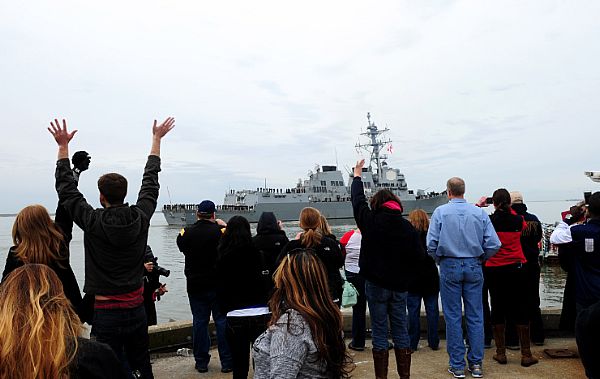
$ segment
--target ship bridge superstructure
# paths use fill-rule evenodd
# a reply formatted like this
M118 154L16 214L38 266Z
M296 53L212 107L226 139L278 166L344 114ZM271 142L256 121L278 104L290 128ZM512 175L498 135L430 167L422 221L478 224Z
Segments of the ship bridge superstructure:
M305 179L299 179L294 187L286 188L268 188L266 180L263 188L240 190L229 190L225 195L223 204L217 206L217 216L226 219L234 215L243 215L253 222L257 222L261 213L265 211L274 212L279 220L298 220L298 215L303 208L308 206L317 208L328 220L352 220L353 216L351 204L350 185L353 178L350 173L350 181L346 183L343 175L336 165L318 165L310 171ZM355 146L364 149L370 154L368 167L363 168L362 178L366 196L370 197L380 189L388 189L401 198L405 214L416 208L424 209L430 215L436 207L448 201L446 196L442 193L409 190L404 175L400 170L388 166L386 153L392 150L392 141L384 136L388 129L379 129L375 123L371 121L371 115L367 114L367 129L361 135L366 137L366 141ZM183 225L195 222L195 205L191 204L164 205L163 212L169 224Z

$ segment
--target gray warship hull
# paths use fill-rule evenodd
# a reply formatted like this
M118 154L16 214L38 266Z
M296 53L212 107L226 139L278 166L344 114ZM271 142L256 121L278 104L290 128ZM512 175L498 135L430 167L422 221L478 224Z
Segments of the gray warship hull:
M256 204L252 210L242 210L238 211L230 210L216 210L216 217L227 221L232 217L237 215L245 217L249 222L254 223L258 222L260 215L265 211L273 212L279 220L288 222L291 221L298 221L300 211L305 207L313 207L319 210L327 219L333 223L343 223L354 224L354 218L351 203L348 201L343 202L309 202L287 203L262 203ZM448 199L444 194L430 198L402 201L405 216L411 211L415 209L423 209L426 213L431 214L439 206L447 203ZM168 225L178 225L183 226L192 224L196 222L196 211L192 206L187 209L180 209L162 210Z
M306 207L315 207L332 223L353 223L354 218L351 202L350 187L354 176L351 172L346 185L341 171L335 166L315 166L315 172L310 171L306 180L299 179L295 187L289 188L261 188L241 190L231 190L226 194L222 205L217 207L216 216L226 221L237 215L243 216L253 223L258 222L261 214L266 211L273 212L280 221L297 221L301 210ZM360 134L368 138L367 143L355 145L370 154L369 167L363 167L361 175L366 197L370 199L378 190L387 190L398 196L402 203L405 215L415 209L422 209L430 215L438 206L447 202L447 197L444 192L427 192L423 190L409 190L404 175L400 171L389 166L386 161L387 156L382 149L388 145L387 151L392 152L391 140L381 137L388 129L379 129L367 114L368 125L365 132ZM169 225L188 225L196 222L196 207L191 203L181 205L164 205L163 213Z

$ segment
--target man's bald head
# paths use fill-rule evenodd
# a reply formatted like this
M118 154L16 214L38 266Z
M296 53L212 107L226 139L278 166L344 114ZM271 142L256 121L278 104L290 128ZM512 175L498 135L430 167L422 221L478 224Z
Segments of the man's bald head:
M447 182L447 187L448 195L454 197L463 197L465 192L465 184L464 180L458 177L451 177Z

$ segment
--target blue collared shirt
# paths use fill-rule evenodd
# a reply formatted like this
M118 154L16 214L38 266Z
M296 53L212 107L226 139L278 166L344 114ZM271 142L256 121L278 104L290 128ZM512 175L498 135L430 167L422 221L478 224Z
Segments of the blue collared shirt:
M467 258L481 258L485 261L492 256L499 250L501 243L487 214L484 210L471 204L467 203L465 199L453 198L449 203L436 208L432 216L426 240L428 253L438 259L442 257Z

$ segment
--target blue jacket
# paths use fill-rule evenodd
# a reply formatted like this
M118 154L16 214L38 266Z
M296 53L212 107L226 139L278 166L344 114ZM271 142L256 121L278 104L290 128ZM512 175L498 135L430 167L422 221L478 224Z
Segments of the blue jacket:
M574 255L574 266L576 282L576 302L582 306L587 307L599 301L600 301L600 219L593 219L584 224L575 225L570 228L571 232L572 240L567 251Z

